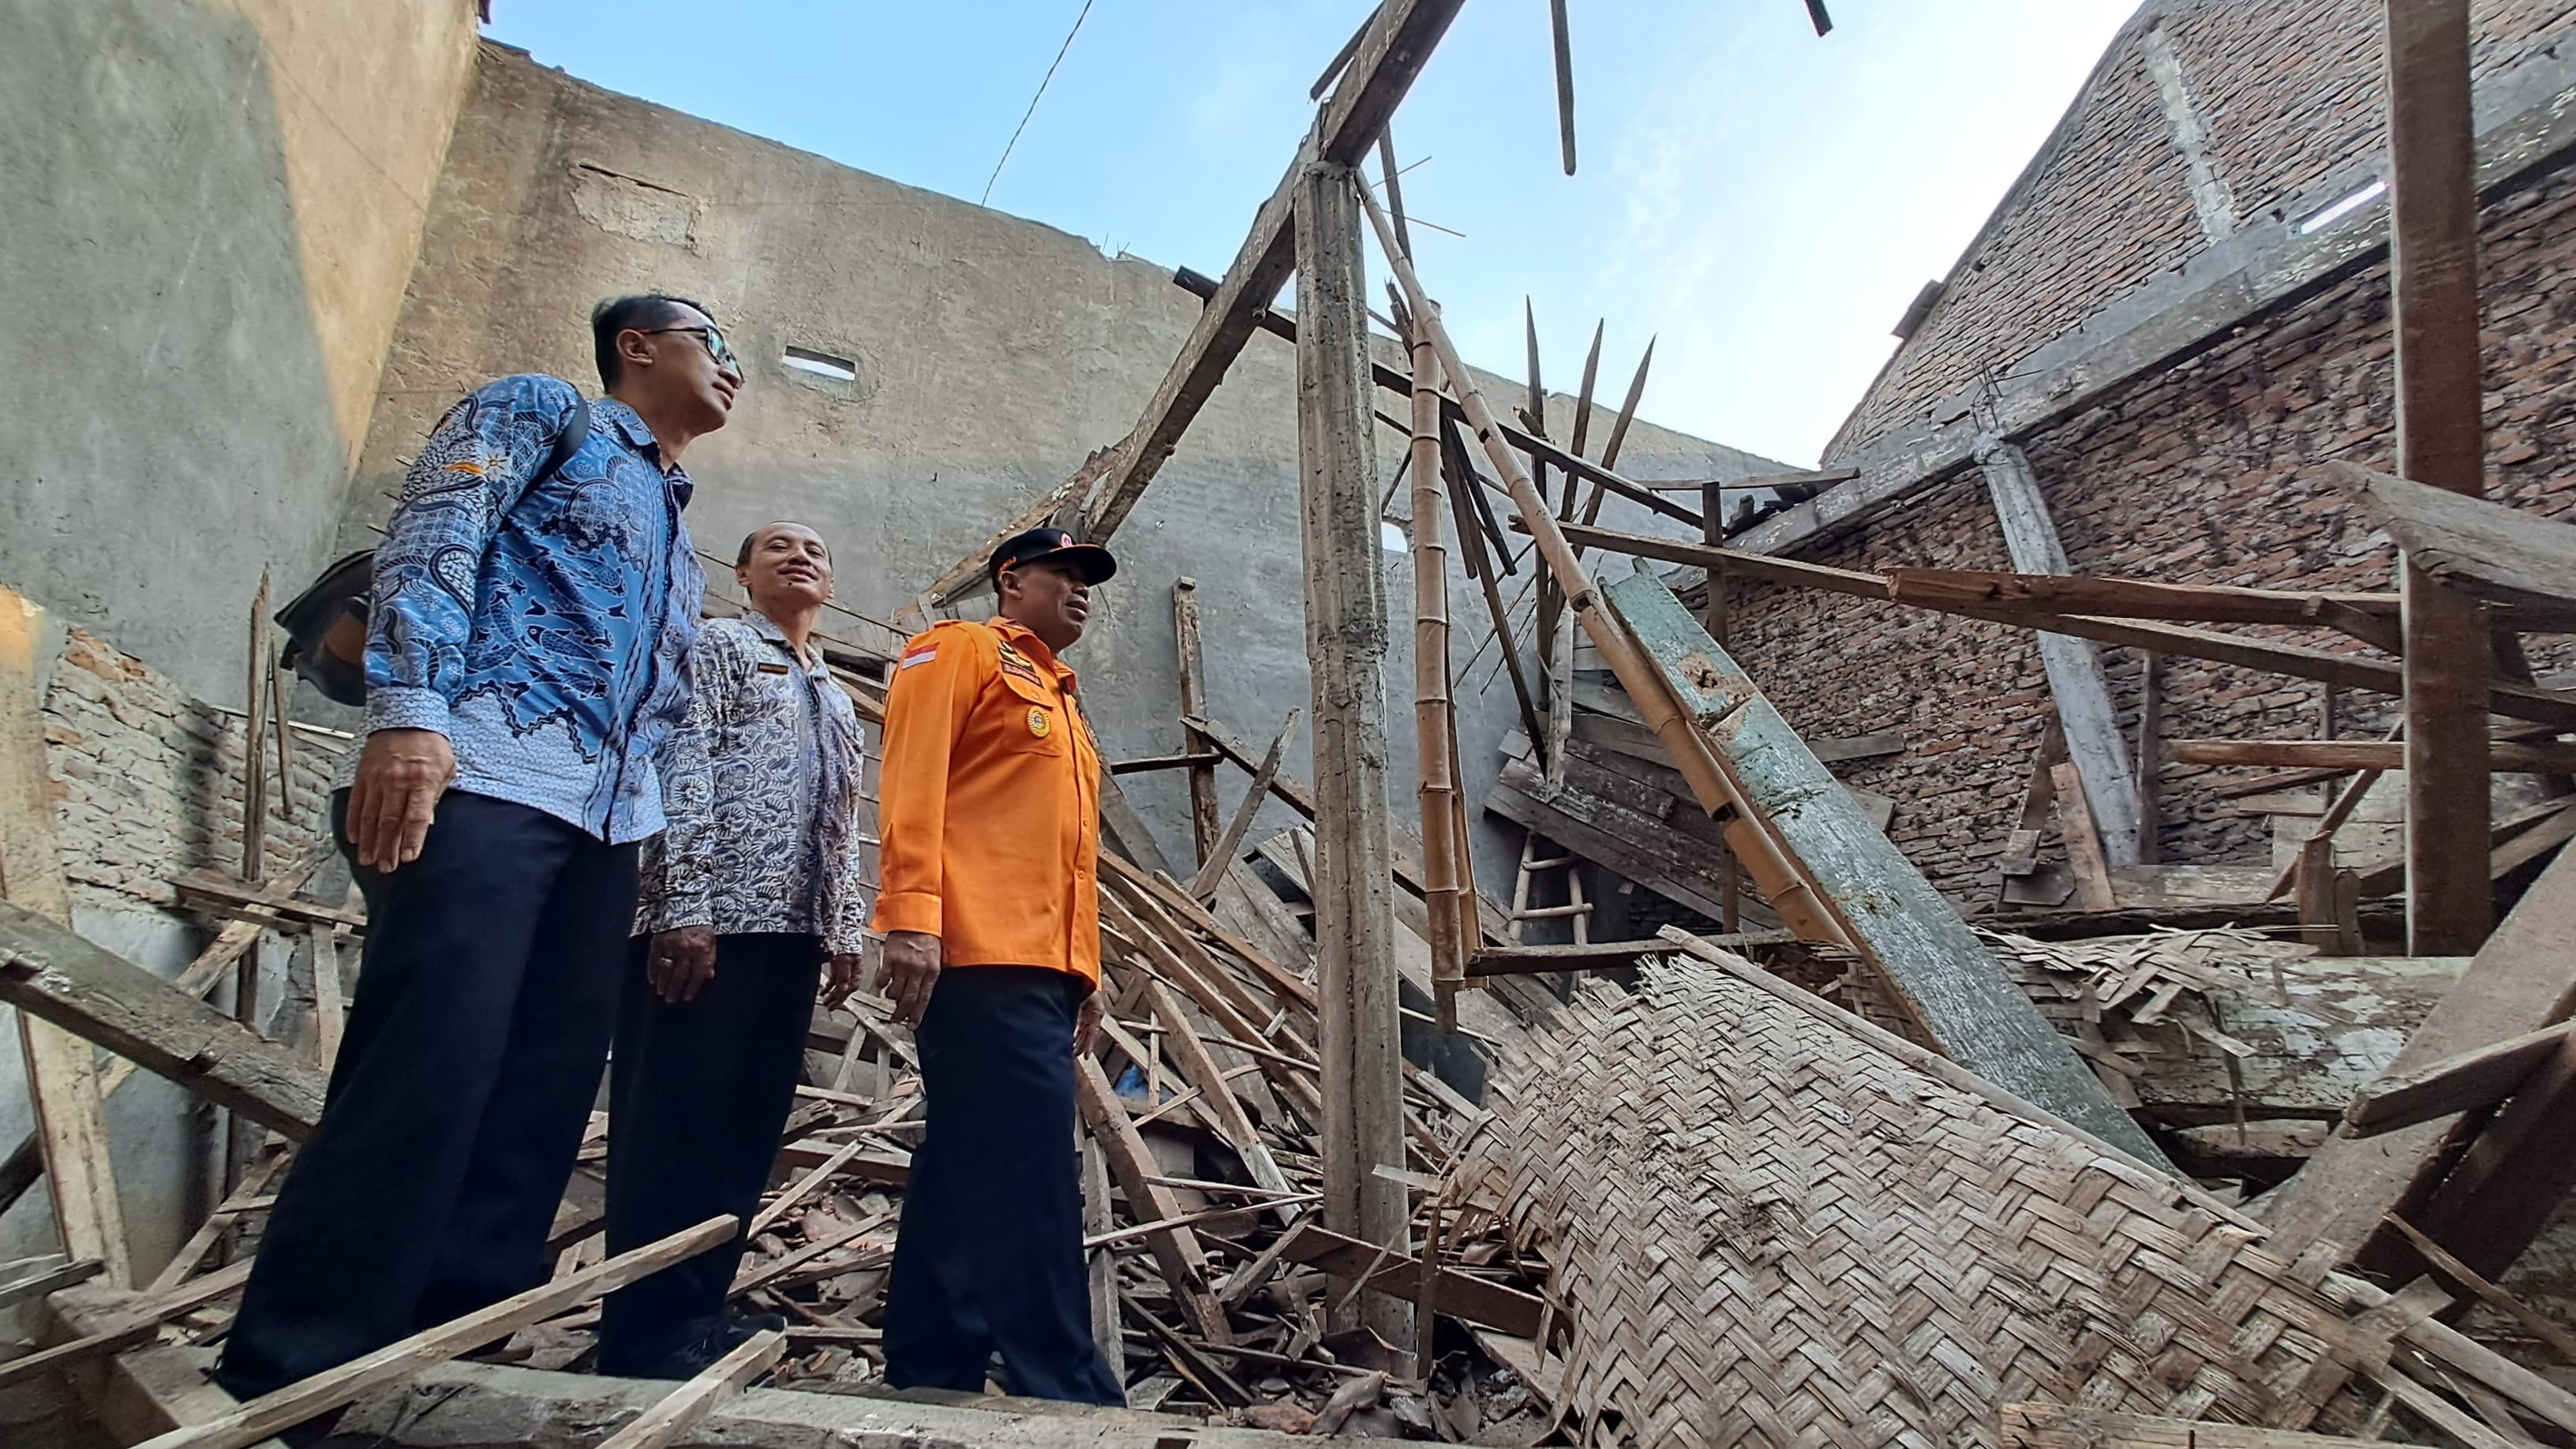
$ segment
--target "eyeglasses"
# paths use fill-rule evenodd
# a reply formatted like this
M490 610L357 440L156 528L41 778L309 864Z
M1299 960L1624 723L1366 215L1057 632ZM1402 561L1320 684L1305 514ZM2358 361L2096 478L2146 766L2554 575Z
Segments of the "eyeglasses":
M720 368L738 370L737 359L720 330L712 324L664 327L655 329L638 329L646 335L658 335L668 333L693 333L699 335L709 354Z

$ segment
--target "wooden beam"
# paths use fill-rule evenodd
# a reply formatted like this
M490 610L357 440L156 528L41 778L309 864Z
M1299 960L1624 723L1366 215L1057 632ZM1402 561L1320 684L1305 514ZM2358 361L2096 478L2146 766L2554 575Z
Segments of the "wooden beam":
M2392 540L2439 585L2489 604L2502 628L2531 630L2576 628L2576 527L2562 520L2336 460L2325 467L2347 489L2367 517L2390 533Z
M2063 760L2051 767L2052 793L2061 833L2082 910L2097 911L2116 909L2116 901L2099 828L2092 809L2086 784L2077 766Z
M2050 615L1978 605L1919 603L1938 612L2066 634L2178 656L2313 679L2393 696L2406 693L2403 672L2397 664L2206 630L2079 614ZM1892 601L1888 579L1880 575L1687 542L1569 524L1560 529L1567 539L1622 553L1703 567L1721 567L1740 577ZM2489 706L2495 713L2576 729L2576 695L2501 681L2488 681Z
M2043 629L2036 643L2066 739L2070 763L2082 778L2104 861L2112 867L2137 864L2137 809L2131 764L2122 738L2099 651L2091 641ZM2015 567L2027 574L2066 574L2072 570L2031 464L2020 448L2009 442L1994 438L1977 454L1993 507Z
M1671 954L1671 945L1658 939L1626 941L1489 947L1481 950L1469 961L1468 976L1481 977L1632 968L1645 958ZM1730 950L1791 943L1797 939L1791 932L1774 930L1700 937L1713 946Z
M1150 756L1110 762L1105 768L1113 776L1187 769L1195 773L1202 769L1210 769L1223 762L1223 756L1211 750L1159 756Z
M1464 0L1384 0L1279 186L1258 212L1246 241L1104 479L1102 492L1085 517L1084 536L1102 542L1115 532L1221 380L1300 257L1294 233L1296 202L1313 162L1349 170L1365 156L1462 5Z
M1436 352L1426 331L1406 316L1408 351L1414 380L1407 456L1413 477L1411 542L1414 589L1414 717L1418 778L1416 795L1426 881L1425 901L1436 1014L1444 1032L1456 1026L1455 990L1465 978L1465 963L1480 941L1469 852L1471 829L1462 784L1453 693L1446 514L1450 512L1443 469ZM1576 431L1579 439L1588 421L1593 365L1597 362L1600 334L1598 328L1578 405ZM1390 169L1388 187L1392 199L1395 185Z
M1640 573L1609 587L1608 596L1660 670L1687 717L1715 723L1704 735L1730 768L1740 810L1764 818L1864 960L1882 974L1931 1041L1964 1067L2152 1163L2163 1164L2162 1153L2110 1096L2067 1039L2053 1029L1948 904L1882 833L1869 825L1741 667L1706 635L1658 579Z
M2433 1063L2411 1072L2387 1074L2371 1082L2348 1106L2343 1116L2351 1137L2366 1137L2494 1105L2514 1095L2538 1067L2560 1050L2576 1023L2562 1023Z
M1295 729L1299 711L1291 709L1255 772L1244 798L1187 887L1188 895L1204 904L1213 899L1217 885L1231 865L1280 770L1285 749Z
M1169 874L1174 873L1148 828L1134 809L1113 775L1104 769L1099 777L1102 840L1108 846L1144 868Z
M2529 1073L2417 1209L2401 1214L2470 1267L2491 1278L2502 1278L2576 1186L2576 1151L2570 1151L2570 1123L2576 1121L2576 1038L2565 1036Z
M374 1388L406 1379L429 1367L470 1351L731 1239L738 1225L735 1218L719 1217L420 1333L250 1401L228 1414L202 1424L178 1428L148 1441L144 1449L241 1449L351 1402Z
M1197 593L1195 579L1185 576L1176 579L1172 592L1181 710L1184 719L1208 715ZM1201 733L1184 725L1184 739L1188 752L1188 783L1194 848L1201 866L1213 857L1223 822L1213 761L1200 761L1195 756L1210 749Z
M1958 603L2003 608L2026 606L2034 611L2177 621L2273 624L2296 627L2332 627L2331 611L2338 608L2395 620L2400 598L2394 593L2287 591L2213 585L2177 584L2105 577L1923 568L1897 568L1886 571L1890 594L1897 602L1923 604Z
M2427 1016L2387 1068L2390 1075L2419 1071L2457 1055L2541 1029L2576 1015L2576 855L2562 853L2523 897L2451 990ZM2292 1259L2320 1240L2339 1244L2365 1266L2405 1269L2409 1256L2401 1241L2389 1247L2382 1219L2394 1211L2424 1226L2415 1209L2432 1185L2425 1180L2452 1156L2450 1125L2436 1121L2365 1140L2334 1138L2279 1193L2269 1215L2278 1253Z
M100 1259L109 1286L131 1285L131 1264L106 1128L95 1055L89 1043L22 1009L18 1018L20 1045L58 1231L68 1257ZM37 608L14 593L0 588L0 887L13 907L67 936L72 923L71 902L60 856L37 687ZM255 700L244 754L249 778L262 777Z
M298 1142L308 1136L321 1110L326 1079L311 1063L285 1047L266 1041L223 1014L141 968L42 917L8 903L0 903L0 1000L138 1063L206 1099Z
M2267 767L2353 771L2391 771L2405 768L2404 745L2397 741L2326 740L2250 740L2190 739L2165 741L2166 756L2179 763L2229 767ZM2490 740L2481 773L2563 773L2576 767L2576 743L2520 743ZM2482 825L2478 849L2482 855L2486 846Z
M1317 161L1300 174L1296 195L1299 411L1308 651L1312 684L1318 812L1315 891L1322 1088L1323 1222L1330 1228L1372 1243L1402 1243L1407 1210L1401 1188L1374 1175L1375 1166L1405 1166L1395 927L1389 893L1392 864L1386 770L1386 703L1381 679L1388 639L1367 373L1366 281L1360 238L1360 182L1351 167ZM1380 1299L1336 1313L1342 1328L1366 1324L1390 1344L1412 1341L1411 1315L1402 1303Z
M39 1266L19 1277L0 1283L0 1311L99 1276L105 1265L98 1259L82 1259L48 1266ZM48 1259L25 1260L39 1264L48 1263Z
M239 1291L250 1275L251 1260L246 1259L164 1292L136 1296L115 1324L0 1364L0 1390L9 1389L84 1360L153 1342L164 1322Z
M1419 1298L1422 1264L1404 1250L1353 1239L1310 1222L1297 1229L1282 1255L1293 1261L1323 1269L1334 1277L1364 1282L1371 1291L1404 1302ZM1544 1330L1545 1304L1538 1298L1484 1278L1444 1267L1438 1270L1437 1298L1440 1313L1521 1337L1534 1337Z

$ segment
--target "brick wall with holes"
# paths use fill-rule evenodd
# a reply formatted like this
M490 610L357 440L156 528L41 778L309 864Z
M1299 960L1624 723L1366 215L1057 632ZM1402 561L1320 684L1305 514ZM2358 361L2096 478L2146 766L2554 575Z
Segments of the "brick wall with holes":
M2281 305L2198 356L2126 387L2102 405L2025 441L2075 571L2185 583L2376 590L2394 588L2392 551L2317 466L2334 457L2381 469L2393 467L2392 344L2384 261ZM2029 632L1817 591L1735 584L1731 627L1741 655L1794 727L1819 738L1898 730L1913 742L1906 754L1836 767L1847 782L1898 799L1891 837L1962 906L1992 900L2000 880L1994 861L2016 819L2049 692ZM2576 500L2576 165L2489 204L2483 215L2482 272L2490 496L2541 514L2567 514ZM1798 552L1811 561L1871 571L1895 566L2010 567L1981 477L1972 470L1922 491L1851 534ZM2255 672L2168 658L2163 681L2164 737L2305 738L2318 734L2322 685ZM2166 763L2158 769L2155 797L2165 863L2258 864L2267 859L2264 824L2211 793L2211 784L2252 775ZM2104 656L2124 729L2134 741L2143 659L2135 650L2107 649ZM2391 719L2385 697L2343 693L2340 733L2377 736ZM2360 654L2366 647L2330 632L2248 629L2256 634ZM2564 641L2531 640L2542 673L2576 663Z
M2334 172L2385 145L2380 7L2347 0L2279 0L2256 6L2234 0L2168 0L2143 12L2106 53L2057 138L1953 272L1939 303L1882 372L1825 453L1828 467L1851 448L1958 413L1986 369L2008 366L2077 326L2106 302L2178 268L2207 247L2164 96L2150 68L2151 48L2169 47L2200 130L2205 161L2234 204L2229 228L2285 223ZM2475 0L2475 76L2488 80L2559 46L2576 14L2571 0Z
M119 911L179 905L173 878L199 871L231 877L240 867L245 720L185 696L169 680L92 635L73 629L59 658L43 714L62 856L76 905ZM295 730L291 751L292 800L277 799L273 732L260 734L271 799L264 835L266 870L272 878L307 858L326 834L323 812L340 741Z

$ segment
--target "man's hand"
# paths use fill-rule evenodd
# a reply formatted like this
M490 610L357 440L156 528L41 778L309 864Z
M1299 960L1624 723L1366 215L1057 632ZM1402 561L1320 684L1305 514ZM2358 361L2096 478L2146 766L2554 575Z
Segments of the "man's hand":
M419 857L439 799L456 777L456 765L449 739L436 731L419 729L383 729L368 735L347 806L346 827L361 866L388 873Z
M1104 991L1096 989L1080 1003L1073 1035L1073 1049L1077 1057L1091 1055L1097 1042L1105 1012L1106 997Z
M894 1021L908 1028L919 1027L943 963L940 937L926 933L898 931L887 934L880 956L882 961L877 990L892 1000Z
M716 972L716 939L712 926L688 926L657 932L653 939L647 977L658 995L665 1001L677 1004L691 1002Z
M861 986L864 957L859 952L833 953L829 958L826 975L817 1001L827 1010L838 1008Z

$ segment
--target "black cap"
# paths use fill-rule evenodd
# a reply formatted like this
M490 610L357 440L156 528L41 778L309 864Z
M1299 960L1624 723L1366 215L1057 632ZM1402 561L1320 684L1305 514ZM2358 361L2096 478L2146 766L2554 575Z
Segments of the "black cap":
M1060 558L1080 569L1086 584L1099 585L1114 576L1117 566L1114 557L1101 545L1077 541L1071 533L1055 527L1041 527L1021 533L999 545L987 564L988 579L997 581L999 572L1006 566L1017 566L1044 559Z

